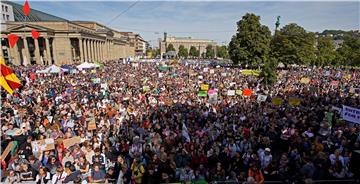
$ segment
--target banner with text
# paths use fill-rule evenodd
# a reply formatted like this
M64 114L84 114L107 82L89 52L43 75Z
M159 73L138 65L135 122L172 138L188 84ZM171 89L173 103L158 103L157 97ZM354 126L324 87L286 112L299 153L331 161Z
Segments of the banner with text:
M342 113L342 117L344 120L359 124L360 124L360 109L355 108L348 106L343 105Z

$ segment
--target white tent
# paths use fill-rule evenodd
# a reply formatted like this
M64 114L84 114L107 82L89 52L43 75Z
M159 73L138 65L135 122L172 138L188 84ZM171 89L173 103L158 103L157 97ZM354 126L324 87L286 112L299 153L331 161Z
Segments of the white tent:
M69 71L67 69L61 68L55 65L51 65L51 66L43 70L39 70L35 72L38 73L60 73L61 71L65 72Z
M88 69L95 68L99 67L99 66L93 63L92 63L85 62L77 66L78 69Z

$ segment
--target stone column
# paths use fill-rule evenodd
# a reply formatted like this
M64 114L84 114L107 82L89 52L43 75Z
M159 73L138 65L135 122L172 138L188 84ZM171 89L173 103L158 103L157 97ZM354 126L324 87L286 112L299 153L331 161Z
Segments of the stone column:
M30 55L29 51L28 44L26 37L23 37L24 50L23 51L23 58L24 60L26 56L27 64L32 64L30 63L31 61Z
M87 61L88 63L91 59L90 50L90 41L88 38L86 41L86 45L87 49L86 47L87 53Z
M84 61L87 62L88 60L88 43L87 39L84 39Z
M79 38L79 42L80 54L80 62L84 62L84 58L83 43L83 39L81 38Z
M39 46L38 39L34 39L35 49L34 53L35 51L35 57L37 65L38 64L43 65L43 63L41 63L40 55L40 51Z
M97 42L97 47L98 59L101 63L102 60L101 58L100 47L100 41Z
M96 61L99 61L98 48L98 42L96 39L94 42L95 50L94 48L95 52L95 55Z
M10 52L10 59L11 63L18 66L21 65L20 57L19 52L18 46L16 43L15 45L12 49L10 46L9 52L10 50L9 54Z
M46 60L48 65L51 64L52 60L51 53L50 49L49 38L45 38L46 46Z

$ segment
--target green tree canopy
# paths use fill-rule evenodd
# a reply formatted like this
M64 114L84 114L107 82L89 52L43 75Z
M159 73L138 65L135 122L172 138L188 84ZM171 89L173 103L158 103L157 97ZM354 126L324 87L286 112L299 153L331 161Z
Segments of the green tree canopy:
M189 56L195 57L199 57L197 56L199 55L197 50L195 46L191 46L189 52Z
M342 65L355 66L360 66L360 37L348 36L344 38L344 42L341 47L337 50L337 59Z
M206 55L205 53L206 57L207 58L215 58L215 51L212 45L207 45L206 50Z
M217 57L224 58L224 59L228 59L229 57L228 50L226 46L217 46Z
M314 64L318 66L328 66L334 64L336 56L335 46L332 38L327 36L326 37L322 37L322 36L318 38L317 47L317 52L316 50L317 57L316 61Z
M257 66L265 62L268 58L270 50L271 32L267 26L261 25L260 21L260 17L255 15L256 14L248 13L237 23L238 28L236 35L233 36L229 45L229 51L230 59L236 64L240 63L243 64L247 64L251 66Z
M287 64L297 64L301 65L304 64L306 65L311 63L316 60L315 49L315 41L316 41L314 33L306 32L306 30L297 24L291 23L291 24L284 26L281 30L276 32L273 38L271 43L272 53L276 58L280 62Z
M171 51L175 51L175 49L173 45L173 44L170 43L167 47L166 50L166 52Z
M178 56L180 57L187 58L189 53L188 54L188 50L182 45L180 45L178 49Z

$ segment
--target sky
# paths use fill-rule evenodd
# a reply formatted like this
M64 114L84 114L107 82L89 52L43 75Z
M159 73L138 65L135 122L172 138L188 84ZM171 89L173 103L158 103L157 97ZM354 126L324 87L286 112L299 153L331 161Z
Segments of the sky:
M131 31L139 34L152 45L157 45L157 39L163 36L163 32L167 32L169 36L176 36L189 37L214 40L219 44L228 44L232 36L236 31L236 22L240 20L243 15L248 12L261 16L261 23L267 26L273 31L275 28L276 17L281 16L280 23L280 27L290 23L296 23L309 31L322 31L326 29L358 30L360 26L360 1L342 1L337 2L331 1L327 2L321 1L316 2L302 1L292 2L294 1L251 1L233 1L229 2L219 1L184 1L180 2L168 1L154 1L140 0L129 9L130 5L134 4L137 1L33 1L29 0L31 8L35 9L70 20L75 20L94 21L120 31ZM127 9L128 11L116 18L114 18ZM23 4L22 0L17 3Z

